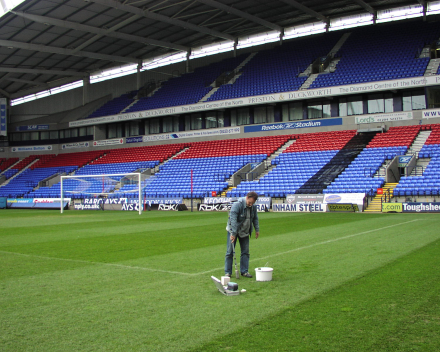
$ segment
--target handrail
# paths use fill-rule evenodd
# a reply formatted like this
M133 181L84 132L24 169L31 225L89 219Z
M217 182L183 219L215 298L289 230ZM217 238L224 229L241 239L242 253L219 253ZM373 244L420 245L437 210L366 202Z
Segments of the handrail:
M420 166L416 166L413 168L414 174L414 176L419 176L418 174L418 170L422 169L421 170L421 171L420 175L423 175L424 171L424 166L422 166L418 165Z
M389 170L394 178L394 179L397 183L400 179L399 177L398 179L394 173L394 171L390 168Z
M375 176L373 175L375 174L370 172L374 169L370 167L371 168L364 168L364 176L366 177L370 177ZM369 173L367 176L366 171L367 169L369 172Z

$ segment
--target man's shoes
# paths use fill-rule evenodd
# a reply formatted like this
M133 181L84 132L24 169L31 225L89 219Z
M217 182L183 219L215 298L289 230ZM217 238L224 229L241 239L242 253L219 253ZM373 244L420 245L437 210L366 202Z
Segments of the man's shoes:
M230 277L231 277L231 274L229 273L225 273L225 275L223 276Z
M246 273L241 273L241 274L243 277L252 278L252 275L248 272L244 272Z

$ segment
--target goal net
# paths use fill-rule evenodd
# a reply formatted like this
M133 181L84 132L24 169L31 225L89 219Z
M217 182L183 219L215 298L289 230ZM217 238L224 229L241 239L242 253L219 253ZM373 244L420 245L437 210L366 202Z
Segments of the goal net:
M63 204L64 197L83 198L114 198L125 197L129 194L134 196L131 198L137 198L139 203L139 215L142 211L142 191L145 186L143 180L147 177L139 173L129 173L125 174L115 174L85 175L61 176L60 188L61 198L61 204ZM61 206L61 213L63 213L63 209Z

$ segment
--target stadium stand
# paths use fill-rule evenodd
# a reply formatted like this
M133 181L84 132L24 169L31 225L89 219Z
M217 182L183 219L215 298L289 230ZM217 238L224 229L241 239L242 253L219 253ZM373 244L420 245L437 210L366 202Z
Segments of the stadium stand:
M394 196L438 196L440 189L440 124L431 124L429 125L420 126L422 130L430 130L432 131L427 141L418 154L419 159L425 159L429 161L428 165L423 171L422 175L417 175L413 174L409 176L402 176L399 183L394 190Z
M313 133L293 136L291 137L297 141L291 145L281 154L272 161L272 164L275 168L258 180L241 182L236 189L228 192L228 196L243 196L249 191L253 190L262 195L274 197L284 197L288 194L301 193L318 193L320 189L325 188L325 183L327 182L338 173L337 168L341 167L344 157L339 153L349 141L355 137L356 131L351 130L349 131Z
M252 189L264 196L283 197L289 194L344 193L365 193L372 197L385 181L377 171L395 157L406 154L420 131L432 131L428 139L418 154L418 158L430 160L422 176L402 176L394 192L394 196L409 196L438 195L440 188L440 124L403 126L391 127L386 133L358 133L354 130L337 131L278 136L246 138L116 149L103 151L29 156L17 163L17 159L1 161L7 164L13 162L20 173L0 188L0 195L10 197L60 197L60 184L56 183L50 187L38 187L40 181L62 174L91 175L134 172L158 167L157 172L142 183L145 197L168 197L199 198L211 195L213 191L218 193L228 190L227 196L242 196ZM248 182L244 177L236 188L231 189L228 179L249 163L254 166L271 159L271 167L258 178ZM71 188L78 190L71 194L73 198L80 198L92 193L110 193L114 191L115 183L107 183L103 189L103 181L97 180L95 185L89 184L84 192L72 183ZM114 196L134 197L136 185L126 184Z
M409 26L403 23L394 24L386 27L360 28L354 29L347 41L335 56L341 58L337 65L336 71L332 73L319 75L309 88L316 88L394 79L423 76L430 58L417 58L417 52L427 44L439 38L439 23L432 23L418 22Z
M99 152L97 157L82 163L77 162L79 169L75 171L75 175L124 174L153 168L182 150L187 145L183 144L166 145L139 147L108 150L104 152ZM84 181L80 184L74 180L66 180L65 189L70 190L68 195L72 198L79 198L88 196L97 193L110 193L114 192L115 187L123 176L115 176L103 181L100 179ZM61 188L59 182L50 187L41 187L27 195L37 197L60 197ZM118 196L123 196L125 191L129 194L126 196L133 195L133 187L127 185L119 190ZM65 157L60 157L57 162L62 163ZM63 154L67 159L70 154ZM148 182L143 182L144 187Z
M161 167L156 179L146 188L146 196L178 196L186 198L197 198L211 196L212 191L219 193L228 187L228 179L236 172L248 164L259 164L288 141L289 136L275 136L273 137L263 137L229 140L224 140L192 143L189 149Z
M371 196L376 194L377 189L383 186L385 182L384 177L374 177L377 173L380 167L384 165L388 160L392 160L394 157L405 154L420 130L420 126L400 126L398 127L391 127L387 132L377 134L367 146L349 166L335 180L330 186L322 192L327 193L365 193Z
M21 169L19 174L8 182L0 187L0 196L13 197L22 197L26 196L33 197L39 196L39 193L30 193L38 186L39 182L51 177L62 174L68 174L105 153L101 151L93 151L89 152L72 153L55 155L56 154L39 155L33 160L38 160L28 168L24 169ZM59 197L59 193L55 196ZM53 195L49 195L48 196L53 197Z
M231 85L224 85L207 100L210 101L274 93L286 91L293 91L298 90L307 78L306 76L300 77L297 75L302 72L316 59L321 56L326 56L327 54L336 43L341 34L331 34L325 37L319 37L312 40L304 40L287 43L277 48L258 52L256 56L242 69L242 75Z
M134 91L127 93L115 98L101 106L101 107L88 116L87 118L93 118L98 117L118 114L122 112L126 107L133 103L133 100L137 93L137 91Z
M228 72L233 70L247 57L242 55L235 58L228 59L203 67L195 69L193 73L188 73L176 78L173 78L165 82L159 90L151 97L144 97L140 99L127 110L126 113L137 111L189 104L193 104L197 103L214 88L210 86L223 72Z
M21 169L25 167L31 163L40 156L37 155L31 155L27 157L21 160L21 161L14 165L3 173L7 179L11 178L12 176L18 173Z
M14 164L18 162L19 160L19 158L1 158L0 161L0 171L2 171L2 173Z
M378 27L363 27L340 32L334 32L312 38L307 38L285 43L281 46L271 49L259 51L243 66L238 66L247 57L245 55L223 60L167 81L150 97L144 97L135 102L134 97L137 92L131 92L114 99L106 104L89 116L94 117L117 114L134 102L132 106L124 112L131 112L197 103L214 88L210 85L223 73L228 73L238 68L237 77L228 84L222 84L206 101L212 101L298 90L307 79L308 75L300 75L317 59L339 58L334 71L320 72L308 89L424 76L430 57L417 57L421 50L427 44L437 40L440 34L440 23L414 22L409 26L403 23L395 23ZM332 50L344 34L350 34L335 55Z

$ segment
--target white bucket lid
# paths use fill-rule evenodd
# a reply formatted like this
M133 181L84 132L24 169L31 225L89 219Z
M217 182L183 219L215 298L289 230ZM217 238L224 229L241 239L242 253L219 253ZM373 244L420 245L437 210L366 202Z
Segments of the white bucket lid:
M273 268L267 267L259 267L261 268L256 268L255 271L268 272L274 271L273 270Z

